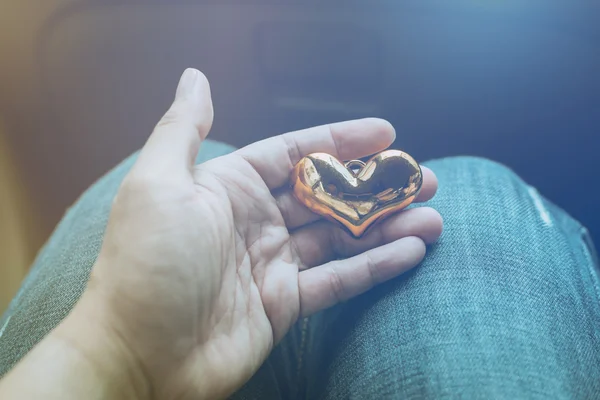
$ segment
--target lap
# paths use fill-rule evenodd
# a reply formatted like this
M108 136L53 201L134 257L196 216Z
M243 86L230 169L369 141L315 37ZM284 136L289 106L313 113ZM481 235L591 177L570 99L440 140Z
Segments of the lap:
M352 398L591 398L600 391L600 308L598 272L593 249L586 230L564 212L548 202L507 168L486 160L465 157L440 160L428 164L438 175L440 190L429 205L437 209L445 220L445 230L438 243L431 247L423 263L413 271L339 307L324 312L313 319L307 347L306 384L309 398L345 399Z
M600 390L600 289L593 251L585 229L503 166L476 158L450 158L429 163L439 177L440 192L429 204L439 210L445 220L445 231L438 243L430 248L425 261L417 269L358 298L300 322L282 342L252 380L234 398L289 398L300 393L312 398L336 398L437 397L460 394L466 397L522 397L523 392L534 397L589 397ZM80 295L99 250L111 203L120 183L135 160L133 156L91 187L66 215L38 257L21 290L0 323L0 375L3 374L65 317ZM230 152L232 148L213 142L205 142L199 161Z

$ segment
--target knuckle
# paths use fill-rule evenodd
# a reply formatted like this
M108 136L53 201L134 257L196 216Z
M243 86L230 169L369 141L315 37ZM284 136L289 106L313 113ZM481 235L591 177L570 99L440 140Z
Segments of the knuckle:
M336 301L340 303L346 300L347 298L346 290L342 278L337 270L336 266L331 265L329 269L329 280L331 291L334 296Z
M302 157L302 152L299 146L298 141L293 138L293 136L287 134L282 136L282 138L285 144L290 162L292 167L299 162Z
M166 112L156 126L155 129L160 129L166 127L170 127L174 125L178 124L182 117L182 114L176 106L174 105Z
M327 126L329 133L330 138L333 146L336 157L341 158L344 153L341 152L344 150L344 145L343 143L344 139L344 135L335 135L334 132L334 127L331 123Z
M371 255L367 251L365 254L365 261L369 275L370 279L370 287L373 287L383 282L377 263L373 259Z

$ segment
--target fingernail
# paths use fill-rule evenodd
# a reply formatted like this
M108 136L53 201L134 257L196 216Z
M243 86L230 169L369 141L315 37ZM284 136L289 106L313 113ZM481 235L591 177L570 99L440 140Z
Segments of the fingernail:
M195 86L196 81L198 76L198 71L195 69L189 68L184 71L181 77L177 90L176 97L179 98L189 96L193 94Z

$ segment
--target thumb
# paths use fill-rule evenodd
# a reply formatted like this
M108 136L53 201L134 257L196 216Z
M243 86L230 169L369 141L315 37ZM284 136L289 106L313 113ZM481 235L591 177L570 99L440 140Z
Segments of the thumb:
M176 171L190 171L193 165L201 144L208 134L212 125L213 117L213 109L209 84L207 78L199 71L195 69L186 69L181 78L177 89L175 99L170 108L156 126L141 152L137 162L138 167L142 167L147 171L170 173L176 173Z

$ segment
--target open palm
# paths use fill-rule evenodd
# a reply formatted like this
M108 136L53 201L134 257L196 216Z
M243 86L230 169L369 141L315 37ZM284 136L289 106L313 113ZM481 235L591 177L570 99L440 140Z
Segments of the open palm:
M356 120L285 134L252 144L228 155L194 166L193 161L212 124L213 113L208 84L202 73L188 69L181 80L174 104L155 129L115 199L101 253L92 273L89 290L106 299L111 308L113 328L139 361L158 397L197 396L201 393L212 398L227 396L249 379L297 319L364 292L376 284L389 279L418 264L425 255L425 244L435 241L441 232L441 219L437 212L425 207L408 210L390 217L359 240L353 239L338 227L310 212L292 198L288 180L291 169L300 158L312 152L327 152L343 160L362 157L386 149L395 139L394 129L386 122L376 119ZM437 183L434 174L424 167L424 185L417 201L427 200L435 194Z

